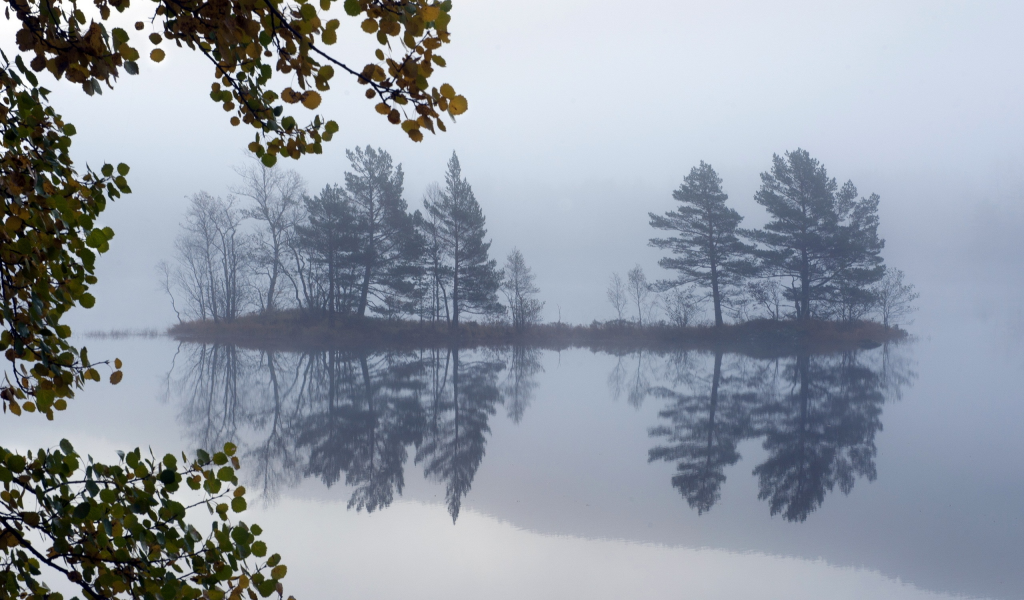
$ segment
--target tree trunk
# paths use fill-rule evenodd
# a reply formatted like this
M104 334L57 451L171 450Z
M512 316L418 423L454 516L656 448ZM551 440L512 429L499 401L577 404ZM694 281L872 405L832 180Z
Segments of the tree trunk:
M801 306L798 315L798 319L805 321L810 320L810 278L807 251L803 249L802 254L801 275Z
M459 294L460 290L459 281L460 270L459 241L456 237L455 244L453 265L454 267L452 301L452 326L457 329L459 324L460 309L459 302Z
M358 308L358 315L361 317L365 316L365 312L368 301L368 292L371 275L371 268L369 264L367 264L364 269L364 273L360 291L360 296Z
M712 263L711 268L711 282L715 319L715 326L720 327L724 325L721 306L721 296L719 286L717 265Z

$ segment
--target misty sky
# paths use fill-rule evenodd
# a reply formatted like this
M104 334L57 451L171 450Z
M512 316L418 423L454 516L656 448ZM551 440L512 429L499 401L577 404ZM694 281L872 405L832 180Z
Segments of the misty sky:
M1024 190L1024 3L1012 2L685 2L639 5L624 2L527 0L512 3L454 0L451 45L443 53L449 66L437 74L468 97L470 109L449 131L416 144L376 114L356 82L337 78L319 112L340 122L341 131L320 156L279 162L302 173L312 191L343 179L345 147L369 144L387 149L406 169L406 198L415 209L427 184L443 178L444 165L454 148L486 214L495 258L518 246L537 274L548 318L580 323L613 316L603 294L609 274L642 263L652 279L668 275L655 266L659 253L648 246L647 212L672 209L671 192L701 159L719 171L732 204L756 227L766 218L751 198L773 154L803 146L841 181L852 179L862 194L879 193L886 259L926 290L949 263L958 279L969 260L984 263L968 270L994 278L1017 270L1024 253L1024 215L1019 200ZM154 264L169 254L189 195L200 190L223 195L236 180L231 166L243 163L251 130L230 127L227 114L208 98L211 70L205 58L177 49L160 66L143 59L141 77L124 77L116 89L91 99L66 82L53 84L55 105L79 130L72 153L79 163L128 162L133 194L113 204L102 219L118 233L98 267L97 307L74 318L84 328L165 327L174 321L168 302L157 290ZM336 47L336 56L356 66L365 63L374 44L353 19L342 16L345 38ZM13 51L12 27L4 22L4 50Z

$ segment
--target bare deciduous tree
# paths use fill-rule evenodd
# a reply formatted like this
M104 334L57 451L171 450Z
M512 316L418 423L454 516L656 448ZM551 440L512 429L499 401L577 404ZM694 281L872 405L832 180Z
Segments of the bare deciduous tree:
M536 299L535 295L540 291L535 282L535 276L527 265L521 252L514 248L508 256L503 272L501 288L508 302L512 320L513 327L518 330L522 330L539 322L544 303Z
M768 279L749 283L746 287L747 292L753 302L764 310L770 319L779 321L782 317L782 306L785 300L782 285L775 279Z
M662 302L666 314L670 323L679 327L686 327L693 323L695 317L699 314L706 299L706 295L699 292L692 286L677 287L664 293L662 297Z
M638 325L643 326L644 316L649 314L653 307L651 300L652 289L641 266L638 264L627 273L627 292L632 302L636 306L638 317Z
M615 310L617 315L617 320L621 321L624 320L624 316L628 301L625 284L618 273L613 273L610 278L606 294L609 301Z
M269 168L258 161L253 161L235 170L242 182L233 188L232 193L251 199L254 204L241 212L244 216L255 220L260 224L253 238L254 266L266 281L265 286L258 286L257 293L265 312L273 312L277 307L280 278L287 276L289 257L288 247L294 232L294 227L301 217L301 200L305 193L305 182L297 172L278 168Z
M246 293L249 288L251 239L240 228L244 217L232 198L224 199L202 192L193 195L181 232L175 242L177 268L165 274L169 288L176 288L184 297L184 310L186 315L196 319L231 320L241 315L249 303Z
M904 282L904 273L899 269L887 268L883 277L873 288L876 299L876 310L882 319L883 325L887 328L906 318L917 309L912 303L919 298L919 294L915 291L915 286Z

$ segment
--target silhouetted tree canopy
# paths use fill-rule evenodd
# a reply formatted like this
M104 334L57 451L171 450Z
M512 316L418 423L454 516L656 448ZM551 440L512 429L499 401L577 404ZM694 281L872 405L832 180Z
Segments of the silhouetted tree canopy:
M461 167L457 156L453 151L445 177L445 184L437 201L425 200L425 208L433 220L447 266L451 274L451 323L458 327L461 313L475 313L480 314L501 313L504 309L498 301L497 294L501 280L496 261L489 257L490 242L486 240L485 218L469 183L461 174Z
M693 167L673 196L680 204L677 208L662 215L649 213L651 227L677 233L672 237L650 239L650 245L671 251L674 255L659 259L659 266L679 272L678 279L661 282L662 289L694 283L710 291L716 326L723 325L722 302L727 289L741 285L751 269L748 259L749 249L738 237L737 228L742 219L739 213L725 204L728 197L721 188L722 180L710 165L702 161L699 166Z
M870 300L868 287L883 275L881 252L884 242L877 237L879 196L857 199L857 191L851 181L839 188L835 179L829 177L825 168L805 150L799 149L781 157L775 154L771 171L761 174L762 184L754 199L767 210L771 219L762 229L745 231L746 235L759 244L756 252L767 275L789 279L792 283L786 296L795 303L798 320L851 310Z

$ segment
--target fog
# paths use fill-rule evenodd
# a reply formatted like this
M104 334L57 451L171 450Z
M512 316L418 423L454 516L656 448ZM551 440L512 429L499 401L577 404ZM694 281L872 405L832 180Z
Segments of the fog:
M745 226L759 226L766 218L752 196L773 154L804 147L840 181L853 180L862 195L878 192L886 262L903 269L922 291L980 276L995 282L1018 272L1024 214L1016 205L1024 187L1024 78L1024 42L1019 35L1024 9L1018 2L857 2L685 2L642 11L623 3L527 0L513 5L464 0L455 4L443 77L469 98L470 110L448 131L416 144L374 112L357 84L339 78L319 110L342 126L323 154L278 164L301 172L312 190L343 179L345 148L368 144L385 149L406 169L406 200L416 209L426 184L443 178L445 162L455 149L486 215L495 258L518 246L536 273L549 319L583 323L612 316L603 293L609 274L641 263L654 278L668 275L657 267L646 213L672 209L671 192L700 159L710 162L722 177L732 205L746 217ZM236 180L231 168L244 162L250 131L229 126L226 114L208 98L210 68L203 58L176 49L160 66L143 60L141 77L125 76L114 90L91 99L66 82L54 83L54 103L78 128L73 154L78 163L129 162L134 193L112 204L102 219L117 232L111 251L99 263L96 308L72 315L78 330L168 326L175 318L157 285L154 265L169 254L190 194L202 190L222 196ZM373 42L351 23L335 54L359 65Z

